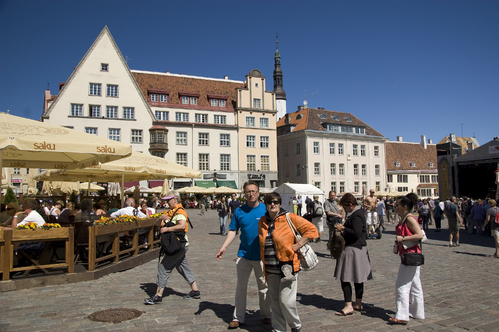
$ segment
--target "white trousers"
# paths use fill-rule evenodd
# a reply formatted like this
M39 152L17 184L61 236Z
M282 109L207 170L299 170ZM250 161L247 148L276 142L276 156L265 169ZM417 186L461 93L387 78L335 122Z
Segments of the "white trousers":
M286 323L292 328L301 328L301 322L299 317L296 303L298 274L295 275L296 279L295 281L291 281L281 282L281 276L277 274L267 274L267 280L269 289L270 305L272 312L272 326L275 331L280 332L286 332Z
M420 266L406 266L400 263L396 286L396 304L397 310L395 318L401 320L408 321L410 316L417 319L425 319L424 306L424 301L423 292L420 279Z
M268 288L265 282L265 277L263 271L263 265L262 261L253 261L240 257L238 257L236 261L237 273L237 282L235 298L235 307L233 315L233 319L241 323L244 323L246 309L247 295L247 287L251 271L253 270L256 278L258 290L260 311L260 316L264 318L271 318L270 303L267 292Z

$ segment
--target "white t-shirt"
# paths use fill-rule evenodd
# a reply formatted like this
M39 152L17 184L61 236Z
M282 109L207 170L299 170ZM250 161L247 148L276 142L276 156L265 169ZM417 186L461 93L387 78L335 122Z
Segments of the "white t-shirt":
M30 222L32 222L36 223L38 227L42 227L45 223L45 221L41 215L37 212L35 211L31 211L29 215L24 218L23 221L18 224L19 225L24 225Z

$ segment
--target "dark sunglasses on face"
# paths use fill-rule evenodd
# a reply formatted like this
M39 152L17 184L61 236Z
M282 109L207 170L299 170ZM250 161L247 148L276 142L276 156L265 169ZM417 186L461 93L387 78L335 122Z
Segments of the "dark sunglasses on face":
M266 205L270 205L268 206L273 205L279 205L280 204L279 201L275 200L270 202Z

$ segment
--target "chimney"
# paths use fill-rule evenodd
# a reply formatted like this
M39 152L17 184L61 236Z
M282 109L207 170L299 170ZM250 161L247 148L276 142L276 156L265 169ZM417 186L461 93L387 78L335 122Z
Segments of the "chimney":
M224 77L225 80L228 80L228 76L226 74Z
M450 141L453 143L456 143L456 138L455 134L451 133L449 139L450 137Z
M170 71L165 71L166 74L170 74Z
M421 135L421 144L425 150L426 148L427 150L426 137L425 135Z
M428 144L432 144L432 139L428 139Z
M473 150L473 142L467 142L468 148L468 152L469 152Z
M285 115L285 124L288 125L289 123L289 115L287 112Z
M402 142L403 140L402 136L397 136L396 139L398 142Z

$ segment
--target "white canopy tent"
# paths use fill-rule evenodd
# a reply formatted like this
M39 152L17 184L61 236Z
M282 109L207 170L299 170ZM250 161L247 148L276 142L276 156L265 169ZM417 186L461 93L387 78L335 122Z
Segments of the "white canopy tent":
M306 209L305 202L306 197L313 199L313 195L319 196L319 200L322 204L325 198L322 190L310 184L285 183L274 189L274 192L281 194L282 203L282 207L288 211L292 211L293 209L292 203L293 197L298 197L300 194L303 202L301 211L302 215L306 213Z

